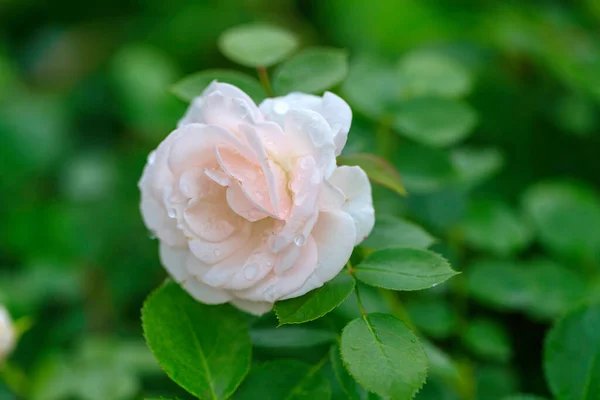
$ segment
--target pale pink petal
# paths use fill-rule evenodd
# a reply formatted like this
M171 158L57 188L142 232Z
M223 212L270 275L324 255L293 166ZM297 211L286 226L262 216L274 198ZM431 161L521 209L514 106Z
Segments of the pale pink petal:
M353 251L356 235L354 220L346 213L342 211L331 212L321 213L317 222L312 232L312 236L317 245L319 265L315 272L316 277L322 282L327 282L337 275L349 259Z
M239 182L241 189L249 200L256 206L258 210L275 217L274 211L269 196L269 192L265 176L260 166L231 149L219 146L214 149L219 163L224 172Z
M302 248L300 256L294 266L285 273L278 275L274 272L270 273L261 281L247 290L237 292L236 296L243 299L254 301L258 301L273 302L301 288L315 270L317 263L317 247L312 237L309 237Z
M250 122L263 119L260 112L251 98L235 86L229 84L213 81L199 98L194 99L183 118L178 122L178 127L193 123L216 124L232 129L236 128L239 123L246 121Z
M371 186L368 178L365 172L359 166L341 166L336 169L328 181L342 190L347 198L342 210L348 213L354 220L356 227L356 236L355 246L363 241L370 233L374 225L375 219L371 191Z
M333 140L333 135L330 127L324 118L316 112L306 109L293 109L288 112L284 121L284 130L290 137L296 149L297 154L302 155L302 154L311 155L315 158L323 176L328 177L336 166L335 151L335 146Z
M324 211L333 211L340 210L344 204L346 200L346 198L342 190L335 186L334 186L325 179L319 189L319 193L318 202L319 210Z
M287 190L286 175L282 168L274 162L270 160L261 137L255 127L248 125L241 125L240 128L245 134L247 142L254 151L258 159L266 181L270 202L272 206L274 214L280 219L285 219L289 214L291 207L291 198Z
M188 279L190 276L186 267L187 259L190 253L187 248L179 248L173 247L161 241L159 245L159 254L162 264L167 270L171 277L176 281L180 283Z
M283 97L267 99L262 102L259 108L266 118L283 126L283 122L287 113L291 110L296 109L308 109L316 112L323 116L331 128L331 132L335 146L335 154L339 155L345 145L350 127L352 118L352 113L350 108L346 102L338 96L330 92L325 92L322 98L317 96L300 93L291 93Z
M348 104L338 96L330 92L325 92L320 109L315 110L318 112L325 118L331 127L334 133L334 142L336 149L336 155L339 155L342 151L346 143L352 119L352 112Z
M230 301L232 297L227 291L221 289L217 289L207 285L193 278L182 283L183 288L196 300L206 304L221 304Z
M232 304L239 309L253 315L260 316L270 311L273 307L273 303L248 301L240 299L234 299L230 300Z
M202 199L191 201L189 206L185 209L183 217L187 227L194 237L202 239L209 242L220 242L228 238L242 226L246 223L242 218L231 210L225 201L224 202L220 196L206 200Z
M199 238L193 239L189 241L189 247L192 253L200 260L208 264L214 264L230 256L246 243L249 238L251 230L250 224L247 223L240 226L240 228L232 235L223 241L216 243L210 242Z
M232 182L231 186L227 190L226 195L227 203L232 210L238 215L251 222L254 222L268 217L268 215L260 210L246 195L241 188L240 184L236 182Z
M228 147L243 155L252 159L254 156L253 152L242 142L229 131L219 126L211 125L190 124L182 127L177 130L178 138L168 150L168 165L169 169L174 175L178 176L187 170L194 167L207 168L212 168L217 165L214 150L215 146L219 145Z
M342 211L321 213L312 233L312 237L316 243L318 256L318 262L314 272L299 289L289 293L279 300L284 300L301 296L310 291L320 287L326 282L334 278L344 267L351 255L354 247L355 233L355 228L353 220L349 215Z
M162 242L170 246L179 247L186 247L187 241L183 233L178 229L176 220L168 217L164 207L155 200L152 195L146 194L143 193L140 207L143 219L146 226L150 231L152 235L156 236Z

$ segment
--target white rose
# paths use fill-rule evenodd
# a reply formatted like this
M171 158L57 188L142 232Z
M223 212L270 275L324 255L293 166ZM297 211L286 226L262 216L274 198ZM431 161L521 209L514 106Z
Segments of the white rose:
M370 182L360 167L336 167L336 158L345 144L352 116L349 106L335 94L327 93L322 97L297 93L264 101L258 108L244 92L232 85L213 82L200 97L195 99L176 129L150 155L139 184L141 191L141 210L146 225L160 241L160 257L168 272L196 299L207 304L230 303L253 314L261 314L270 310L275 301L300 296L334 278L345 265L354 247L370 233L374 220Z
M11 317L6 308L0 305L0 366L5 361L8 356L12 351L15 345L16 339L16 335L13 326Z

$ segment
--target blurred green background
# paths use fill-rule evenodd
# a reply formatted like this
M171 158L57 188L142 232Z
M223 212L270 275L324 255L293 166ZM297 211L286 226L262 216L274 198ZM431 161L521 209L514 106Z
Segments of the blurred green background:
M142 339L139 315L143 299L166 277L157 257L157 242L150 239L139 216L137 183L148 154L174 127L187 106L168 91L183 76L207 68L237 68L217 52L217 38L224 29L244 22L267 21L298 33L303 46L325 45L349 49L350 74L336 90L354 107L354 121L345 153L368 152L387 157L400 171L410 195L406 199L374 186L376 213L414 221L438 239L434 248L443 253L462 274L427 292L400 295L412 324L447 354L432 370L418 400L499 399L520 391L551 398L541 367L543 337L554 319L600 290L600 199L597 191L600 180L600 0L532 0L329 0L71 1L0 0L0 303L6 304L15 318L29 318L32 324L0 377L0 399L42 399L126 400L158 395L190 398L160 371ZM431 114L407 116L403 101L417 94L441 111ZM253 335L262 359L309 352L304 349L270 349ZM394 304L373 293L369 310L388 310ZM351 304L336 311L331 318L348 319L356 313ZM422 67L435 77L441 67L441 81L417 80ZM424 53L414 77L402 68ZM324 342L300 344L318 352ZM336 400L345 397L334 389Z

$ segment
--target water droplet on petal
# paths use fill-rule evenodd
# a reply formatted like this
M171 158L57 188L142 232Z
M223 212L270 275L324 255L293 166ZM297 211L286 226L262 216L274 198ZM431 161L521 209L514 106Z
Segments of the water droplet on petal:
M218 257L219 255L220 257L221 251L218 249L220 248L215 248L213 251L214 255Z
M297 235L293 240L296 245L296 246L300 247L304 246L306 242L306 238L302 235Z
M257 276L258 272L258 266L255 262L244 267L243 273L244 277L248 280L252 280L253 279Z
M304 157L300 159L300 168L303 169L308 169L310 165L308 158Z
M276 300L277 296L277 291L275 287L276 286L271 286L270 288L266 289L264 293L264 297L267 302L273 302Z
M167 213L170 219L171 218L176 218L176 212L175 208L171 207L168 207L167 209Z
M266 264L267 267L270 268L273 266L273 262L271 261L267 261Z
M282 101L277 101L277 100L273 102L273 111L275 114L282 115L286 114L289 110L289 106L286 102Z
M156 151L151 151L153 152L149 153L147 160L148 164L152 165L155 162L156 158Z

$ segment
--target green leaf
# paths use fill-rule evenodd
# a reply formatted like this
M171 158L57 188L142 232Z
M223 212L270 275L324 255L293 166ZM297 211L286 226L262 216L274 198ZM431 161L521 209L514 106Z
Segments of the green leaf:
M173 85L170 91L180 98L185 101L191 101L195 98L201 95L211 82L216 81L231 84L238 87L247 94L258 104L265 98L265 93L259 81L252 77L244 73L233 70L215 69L201 71L187 76Z
M354 379L350 376L344 367L341 358L340 350L339 346L336 344L330 348L330 361L335 376L342 388L348 400L361 400L360 391L363 391L358 386Z
M366 115L374 119L380 119L391 113L395 108L400 99L401 89L400 83L392 64L372 54L362 54L352 58L350 65L349 72L341 87L342 93L352 106Z
M315 400L319 399L328 400L331 396L330 384L326 377L319 371L321 363L314 366L294 360L277 360L254 366L246 379L234 396L234 400Z
M436 240L426 231L422 227L402 219L389 215L377 215L374 229L361 245L365 247L377 250L393 247L408 247L425 249L434 244Z
M515 394L503 398L502 400L547 400L544 398L536 395L528 394Z
M527 282L527 273L523 267L522 263L503 261L483 260L471 264L467 270L467 284L469 292L474 298L487 305L490 305L503 310L510 309L522 309L531 303L531 294Z
M530 303L524 309L529 315L538 319L542 319L551 320L563 315L567 311L587 297L591 291L588 288L587 283L581 275L561 265L549 260L538 259L530 261L527 276L527 285L529 292Z
M422 343L430 364L429 373L430 375L439 377L451 382L458 383L460 382L460 377L458 369L453 360L443 351L428 341L422 340Z
M421 144L437 147L446 147L463 140L471 133L477 122L477 114L468 104L452 100L430 97L415 99L404 103L396 113L394 117L394 126L403 135Z
M542 259L535 259L527 263L521 262L482 261L473 264L468 268L467 275L468 290L474 298L483 303L502 310L520 310L537 319L553 319L561 315L588 295L588 290L586 283L580 275L566 268L551 261Z
M320 328L301 326L284 326L277 328L255 328L250 331L251 340L256 347L275 348L301 348L312 347L332 343L337 337L336 332Z
M280 325L291 324L298 324L318 319L331 311L341 304L354 290L355 282L355 280L344 271L332 280L326 283L320 288L309 292L303 296L275 303L275 310Z
M446 97L460 97L465 95L471 90L472 84L471 78L468 71L460 64L452 59L442 54L420 50L408 54L402 57L398 65L398 70L401 81L405 83L404 89L407 95L416 96L423 96L428 95Z
M600 200L597 193L584 185L561 181L537 183L526 191L523 200L524 207L533 220L543 244L550 250L562 254L585 258L597 256L600 252Z
M424 383L427 375L428 361L423 347L414 334L402 321L390 315L377 313L363 316L352 321L342 330L341 345L341 354L345 365L350 373L359 384L368 390L383 396L388 396L399 399L412 399Z
M201 398L214 399L225 399L234 392L245 376L249 369L251 357L251 346L247 326L241 313L227 305L219 306L210 306L195 301L175 283L168 282L153 293L147 300L142 311L142 319L145 337L150 348L168 376L191 393Z
M468 209L466 217L463 225L465 242L474 248L500 256L510 256L522 250L528 245L532 238L531 230L522 217L516 214L513 210L500 201L480 200L471 203Z
M457 172L459 182L470 187L481 183L489 179L503 167L504 163L504 159L502 154L498 149L492 148L459 148L451 151L451 160L453 165Z
M443 257L435 253L426 250L407 248L394 248L377 251L371 254L355 267L355 277L363 282L373 286L394 290L419 290L429 288L443 282L457 274Z
M505 362L509 361L512 356L512 350L509 337L503 326L491 320L479 319L470 322L462 336L462 340L466 347L475 354L485 359L496 361Z
M403 185L400 175L393 165L386 160L371 154L361 153L342 155L338 159L339 164L355 166L356 165L360 166L367 174L371 180L385 187L394 191L402 196L406 196L406 191Z
M518 383L519 383L514 371L509 367L494 365L482 365L476 372L476 399L499 400L508 395L518 390Z
M457 176L453 166L447 153L441 150L418 145L406 145L400 147L396 152L394 160L394 165L398 168L408 192L423 193L429 193L438 191L449 186L455 182Z
M332 48L310 48L301 51L290 59L277 68L273 76L273 85L275 92L282 95L297 91L307 93L320 93L340 83L346 76L348 72L348 55L345 50Z
M546 379L553 395L559 400L590 400L600 398L600 334L600 304L596 303L592 305L585 305L570 312L551 329L545 341L543 365Z
M248 24L231 28L222 33L219 39L218 44L220 50L226 57L239 64L249 67L268 67L281 61L294 51L298 45L298 41L294 34L282 28L274 26L261 24Z
M458 325L458 318L455 311L446 299L418 299L406 303L405 307L413 323L420 332L437 339L442 339L447 338L454 333Z

